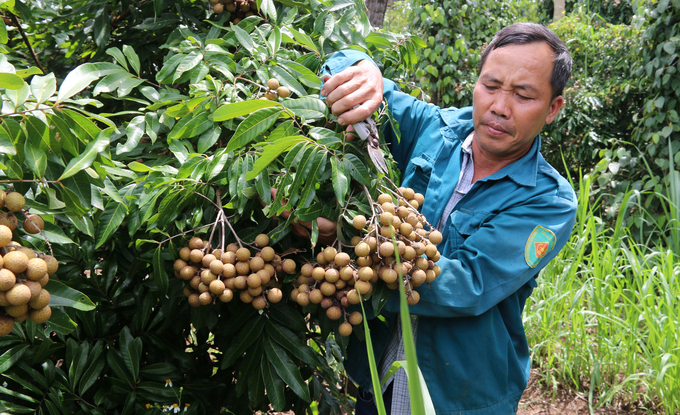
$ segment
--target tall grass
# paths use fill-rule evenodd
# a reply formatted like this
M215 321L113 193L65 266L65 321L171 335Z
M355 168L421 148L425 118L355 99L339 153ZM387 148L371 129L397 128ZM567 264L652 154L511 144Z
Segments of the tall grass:
M543 271L539 279L539 286L527 302L524 321L535 367L539 368L540 378L548 385L567 384L587 398L592 408L617 402L628 402L670 415L680 413L680 259L677 253L677 242L672 236L668 247L648 246L636 243L623 225L626 206L637 201L634 193L627 194L614 228L607 227L593 212L590 200L591 179L581 180L576 224L569 243ZM669 208L677 209L674 198L669 197Z

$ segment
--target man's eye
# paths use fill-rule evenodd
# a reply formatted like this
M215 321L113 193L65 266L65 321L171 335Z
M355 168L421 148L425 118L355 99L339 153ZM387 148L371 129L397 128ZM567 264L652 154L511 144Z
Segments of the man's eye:
M529 97L524 96L517 94L517 95L520 100L527 101L532 99Z
M487 85L485 85L486 89L491 90L495 90L498 88L493 86Z

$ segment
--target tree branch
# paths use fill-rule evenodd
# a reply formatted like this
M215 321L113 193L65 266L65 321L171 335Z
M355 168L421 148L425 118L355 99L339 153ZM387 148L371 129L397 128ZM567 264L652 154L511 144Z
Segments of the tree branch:
M41 70L44 76L47 72L42 65L39 60L36 53L32 47L29 40L26 35L22 28L20 23L16 15L9 13L11 19L17 28L33 59L40 70Z

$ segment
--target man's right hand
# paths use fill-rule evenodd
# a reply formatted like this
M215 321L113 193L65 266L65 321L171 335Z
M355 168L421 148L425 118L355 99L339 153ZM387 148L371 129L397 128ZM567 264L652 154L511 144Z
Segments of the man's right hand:
M326 97L326 104L331 108L331 112L338 117L338 124L347 125L367 119L381 106L383 95L383 80L379 69L369 60L362 60L356 64L327 79L321 91L321 95Z

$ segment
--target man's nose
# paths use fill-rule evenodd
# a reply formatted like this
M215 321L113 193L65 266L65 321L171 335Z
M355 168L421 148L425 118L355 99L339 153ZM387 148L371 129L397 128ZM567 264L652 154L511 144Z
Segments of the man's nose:
M490 110L493 114L502 118L506 119L510 117L511 111L509 100L511 98L509 93L505 91L501 91L501 93L495 95Z

